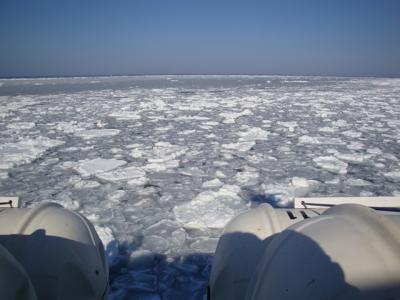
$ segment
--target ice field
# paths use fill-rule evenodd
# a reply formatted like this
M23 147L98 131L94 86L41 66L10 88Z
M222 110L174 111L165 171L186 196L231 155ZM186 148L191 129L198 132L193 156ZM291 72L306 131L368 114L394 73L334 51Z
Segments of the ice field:
M110 267L110 291L108 299L202 299L206 290L212 258L222 227L236 214L264 202L279 206L291 206L294 196L380 196L400 195L400 79L254 76L136 76L132 77L106 77L42 79L0 79L0 195L19 196L26 207L45 201L52 201L83 214L94 223L106 248Z

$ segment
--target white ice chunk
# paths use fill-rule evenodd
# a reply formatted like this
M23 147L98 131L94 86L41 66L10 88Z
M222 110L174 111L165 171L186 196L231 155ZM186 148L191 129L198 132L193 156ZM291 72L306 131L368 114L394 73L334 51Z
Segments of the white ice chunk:
M73 186L78 189L95 188L100 186L101 184L99 182L91 180L80 180Z
M111 117L113 117L117 119L118 120L137 120L141 119L141 116L136 113L137 112L123 110L121 111L114 112L108 115Z
M115 182L116 181L121 181L135 179L141 178L145 177L146 173L142 168L136 167L131 167L114 169L108 172L105 172L97 174L97 177L103 180Z
M221 170L217 170L215 173L215 176L218 178L222 178L220 179L225 178L226 178L226 176Z
M345 143L339 138L334 138L330 137L318 136L313 137L311 136L304 135L299 138L299 143L305 144L320 145L342 145Z
M126 161L114 159L110 159L96 158L97 159L87 160L82 160L78 161L78 164L73 168L79 173L80 173L83 178L90 177L88 176L95 175L105 172L110 171L114 169L122 166L126 164Z
M186 153L187 149L187 147L183 146L173 145L167 142L157 142L152 149L152 153L148 160L151 163L156 163L169 161L174 159Z
M350 178L346 180L346 185L351 186L360 186L358 187L366 186L370 186L371 184L371 182L361 179Z
M222 147L229 150L235 150L241 152L245 152L250 150L255 144L255 142L253 141L240 141L236 143L223 144Z
M274 204L280 207L286 207L290 205L293 201L294 197L293 193L293 189L292 187L287 185L288 184L275 183L277 184L262 184L261 188L262 187L266 196L271 199L271 202L275 202Z
M357 138L361 137L362 133L360 132L359 132L352 130L349 130L342 132L342 135L352 138Z
M400 182L400 170L393 170L395 171L391 171L383 174L385 175L384 176L390 179L395 182Z
M145 235L142 241L142 245L141 246L143 249L150 250L155 253L163 253L167 251L170 246L170 244L167 239L157 235Z
M330 172L338 174L346 174L347 170L348 164L340 160L333 156L323 156L315 158L313 160L316 164L319 167Z
M313 180L309 180L305 178L299 177L293 177L291 181L291 182L293 189L293 193L295 197L302 197L306 196L318 186L318 181Z
M184 244L186 240L187 236L186 232L182 228L178 222L166 219L164 219L154 224L143 230L143 234L149 236L154 235L158 235L168 240L169 244L173 246L173 248L181 248Z
M18 165L29 163L43 155L46 151L54 147L60 146L65 143L63 141L55 140L44 137L39 137L34 139L27 139L14 143L6 143L0 145L0 169L8 169Z
M149 181L150 180L146 177L139 177L135 178L128 180L127 184L131 186L142 186L148 183Z
M119 134L120 130L116 129L89 129L91 130L86 130L78 131L75 133L76 135L83 138L84 139L89 139L101 137L114 136Z
M148 164L143 167L144 170L151 172L158 172L165 171L169 169L177 168L179 165L179 160L169 160L169 161L153 163Z
M263 140L267 140L269 133L269 132L257 127L254 127L250 128L248 130L243 132L239 132L238 135L240 137L240 141L248 141Z
M206 191L199 193L192 201L174 207L173 212L178 222L182 223L183 226L189 228L223 228L230 219L242 211L247 207L245 201L238 196L241 187L229 185L225 185L217 191Z
M146 152L143 146L141 145L139 146L138 146L131 150L130 155L134 158L139 158L143 157L146 153Z
M11 123L7 125L7 128L20 130L29 129L30 129L36 126L37 125L33 122L14 122L16 123Z
M223 119L224 117L223 123L230 124L231 124L235 123L236 119L242 116L246 116L253 115L253 113L248 109L246 109L240 112L224 112L219 114Z
M241 172L238 172L235 177L237 183L241 186L243 186L254 185L258 183L259 173L256 169L252 168L247 168Z
M218 242L219 239L213 238L204 238L196 240L194 243L193 242L190 246L190 248L202 253L215 253L215 252Z
M380 155L384 152L380 149L376 147L375 148L371 148L367 149L367 152L371 154Z
M75 132L84 130L87 124L79 124L79 123L75 121L71 121L69 122L58 122L54 128L57 130L62 131L66 133L75 133Z
M280 125L284 126L284 127L288 128L289 133L290 132L294 132L295 127L299 126L298 125L297 122L290 121L289 123L289 121L285 122L281 121L276 122Z
M335 133L337 130L337 128L333 127L328 127L327 126L319 128L320 133L321 132L328 133Z
M365 147L364 146L361 142L353 141L354 142L349 142L351 143L347 145L347 148L351 150L361 150Z
M217 178L215 178L215 179L203 182L202 187L203 188L208 188L206 189L213 188L217 188L222 186L223 184L224 183Z
M110 201L115 202L119 202L126 194L127 193L123 190L118 190L114 191L107 195L107 197Z
M351 153L338 153L334 154L337 158L348 163L355 164L365 164L374 156L372 155L365 154Z
M339 127L344 127L348 125L348 124L346 120L339 120L332 122L332 125Z
M168 142L157 142L153 147L151 151L149 151L148 155L148 159L147 159L149 163L143 167L144 170L152 172L157 172L164 171L169 169L179 167L179 160L175 159L186 153L186 151L189 149L185 146L174 145Z
M106 257L109 264L110 265L112 265L116 258L117 258L119 250L118 243L113 234L112 230L108 227L95 225L95 228L98 235L103 244L105 251Z

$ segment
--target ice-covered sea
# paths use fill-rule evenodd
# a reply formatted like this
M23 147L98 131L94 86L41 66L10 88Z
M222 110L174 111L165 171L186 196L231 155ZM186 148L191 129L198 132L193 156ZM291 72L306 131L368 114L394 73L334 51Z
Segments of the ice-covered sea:
M0 79L0 195L19 196L27 207L46 201L52 201L83 214L94 223L107 249L111 275L109 299L202 299L207 285L213 252L224 224L235 215L264 201L277 206L290 206L294 196L341 196L400 195L400 79L304 77L237 76L139 76L122 77L35 79Z

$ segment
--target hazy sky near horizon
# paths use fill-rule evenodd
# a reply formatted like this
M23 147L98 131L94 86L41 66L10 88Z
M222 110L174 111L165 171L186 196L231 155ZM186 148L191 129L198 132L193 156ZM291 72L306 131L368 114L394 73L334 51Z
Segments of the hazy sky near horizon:
M17 0L0 0L0 77L133 74L266 74L299 75L386 76L400 77L400 0L259 0L226 1L222 0L95 0L47 0L27 1Z

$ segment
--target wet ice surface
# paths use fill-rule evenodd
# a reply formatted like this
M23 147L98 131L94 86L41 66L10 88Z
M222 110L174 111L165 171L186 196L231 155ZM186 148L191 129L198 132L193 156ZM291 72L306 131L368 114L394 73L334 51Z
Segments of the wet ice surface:
M393 79L367 79L300 77L204 76L154 76L150 77L121 77L0 80L0 186L1 194L19 196L27 207L45 201L54 201L83 214L94 223L104 243L109 258L111 279L109 299L201 299L206 289L212 255L224 224L235 215L262 202L268 202L276 206L291 206L294 196L344 196L399 195L400 169L400 81Z

